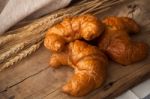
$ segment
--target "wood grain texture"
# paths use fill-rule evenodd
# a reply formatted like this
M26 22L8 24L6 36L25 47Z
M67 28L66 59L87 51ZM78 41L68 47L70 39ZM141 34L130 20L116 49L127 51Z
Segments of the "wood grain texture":
M38 51L15 66L8 69L4 71L0 72L0 99L55 99L103 99L103 98L107 99L111 99L117 96L128 89L134 86L140 82L150 77L150 49L149 52L149 57L143 61L136 63L133 64L125 67L111 61L108 66L108 78L103 87L97 89L86 96L82 97L75 97L69 96L65 94L61 91L61 86L66 82L68 78L70 78L73 72L72 68L64 67L55 70L53 69L48 67L48 63L50 55L49 51L47 50L43 47L41 47ZM123 4L116 6L107 12L100 14L99 17L102 18L109 15L127 16L132 17L140 24L142 28L142 32L140 34L133 36L133 39L142 41L147 42L150 46L150 12L150 8L148 5L150 4L150 0L129 0Z

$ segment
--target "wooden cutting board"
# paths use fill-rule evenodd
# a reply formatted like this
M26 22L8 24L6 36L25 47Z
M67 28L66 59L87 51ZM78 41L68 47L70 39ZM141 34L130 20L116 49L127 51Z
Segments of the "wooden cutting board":
M53 69L48 66L49 58L51 53L42 46L41 48L29 57L25 59L21 62L12 67L7 69L4 71L0 72L0 99L44 99L42 98L49 99L103 99L103 98L107 99L111 99L119 95L123 92L139 83L140 82L150 77L150 49L148 58L140 62L127 66L122 66L119 64L115 63L111 61L110 62L108 66L108 76L107 80L103 86L103 87L97 89L86 96L82 97L74 97L67 95L62 92L61 91L61 87L64 85L68 78L70 78L73 73L73 69L72 69L68 67L64 67L57 69ZM140 34L133 36L133 39L146 42L150 45L150 11L150 6L149 8L150 1L148 0L129 0L129 2L116 6L108 11L99 15L100 18L102 18L109 15L128 16L132 16L136 21L140 23L142 27L142 31Z

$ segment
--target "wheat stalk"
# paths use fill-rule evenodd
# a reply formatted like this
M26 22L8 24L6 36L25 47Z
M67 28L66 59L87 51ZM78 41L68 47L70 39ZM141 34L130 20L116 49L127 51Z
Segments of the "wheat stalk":
M39 48L42 42L41 40L39 43L33 45L25 50L24 50L19 53L14 57L10 59L5 63L1 66L0 67L0 71L1 71L13 65L21 60L34 52Z
M8 32L9 35L5 36L1 36L0 39L0 46L2 46L6 43L17 37L24 37L31 34L32 34L36 33L32 31L35 30L39 28L42 30L46 30L43 28L46 28L48 26L50 26L49 27L58 22L63 18L67 16L70 16L68 15L61 16L62 13L59 12L55 14L50 16L50 17L47 18L48 21L42 23L38 22L40 23L36 22L34 22L22 28L20 28L16 30ZM42 25L46 23L49 23L49 25L46 26L45 24L44 26ZM41 33L41 31L36 32L39 33ZM46 20L44 19L44 17L42 21ZM9 34L12 33L14 34ZM50 20L50 23L49 22Z

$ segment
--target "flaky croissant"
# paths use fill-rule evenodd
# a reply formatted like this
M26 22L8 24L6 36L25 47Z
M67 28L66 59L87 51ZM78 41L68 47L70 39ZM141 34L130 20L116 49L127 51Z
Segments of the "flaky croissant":
M85 15L77 16L66 18L60 23L54 26L47 31L44 42L45 47L46 47L52 51L55 52L61 51L64 48L65 44L75 40L83 38L83 39L87 40L91 40L97 37L103 32L104 28L104 27L101 21L96 18L95 16L88 14Z
M106 66L108 63L107 57L99 50L95 47L88 44L82 41L77 40L75 41L70 43L67 47L65 51L66 52L53 53L50 59L50 66L55 67L59 67L63 65L68 65L74 68L75 72L75 73L71 79L64 85L63 90L64 92L74 96L81 96L85 95L91 91L101 86L104 81L106 77Z
M123 65L128 65L133 63L145 59L148 54L148 45L146 43L140 42L132 41L129 36L129 32L132 33L136 33L140 31L139 27L136 23L136 22L129 18L123 17L109 17L105 19L104 18L103 22L106 26L105 32L99 39L98 44L99 48L105 52L112 60Z

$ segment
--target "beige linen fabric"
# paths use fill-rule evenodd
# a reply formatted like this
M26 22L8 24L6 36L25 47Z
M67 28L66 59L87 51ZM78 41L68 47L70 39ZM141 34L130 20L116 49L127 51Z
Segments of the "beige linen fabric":
M7 30L18 22L30 15L31 20L32 19L37 18L43 15L51 12L64 7L68 5L71 1L72 0L0 0L0 26L1 24L0 29L0 35L4 33Z

